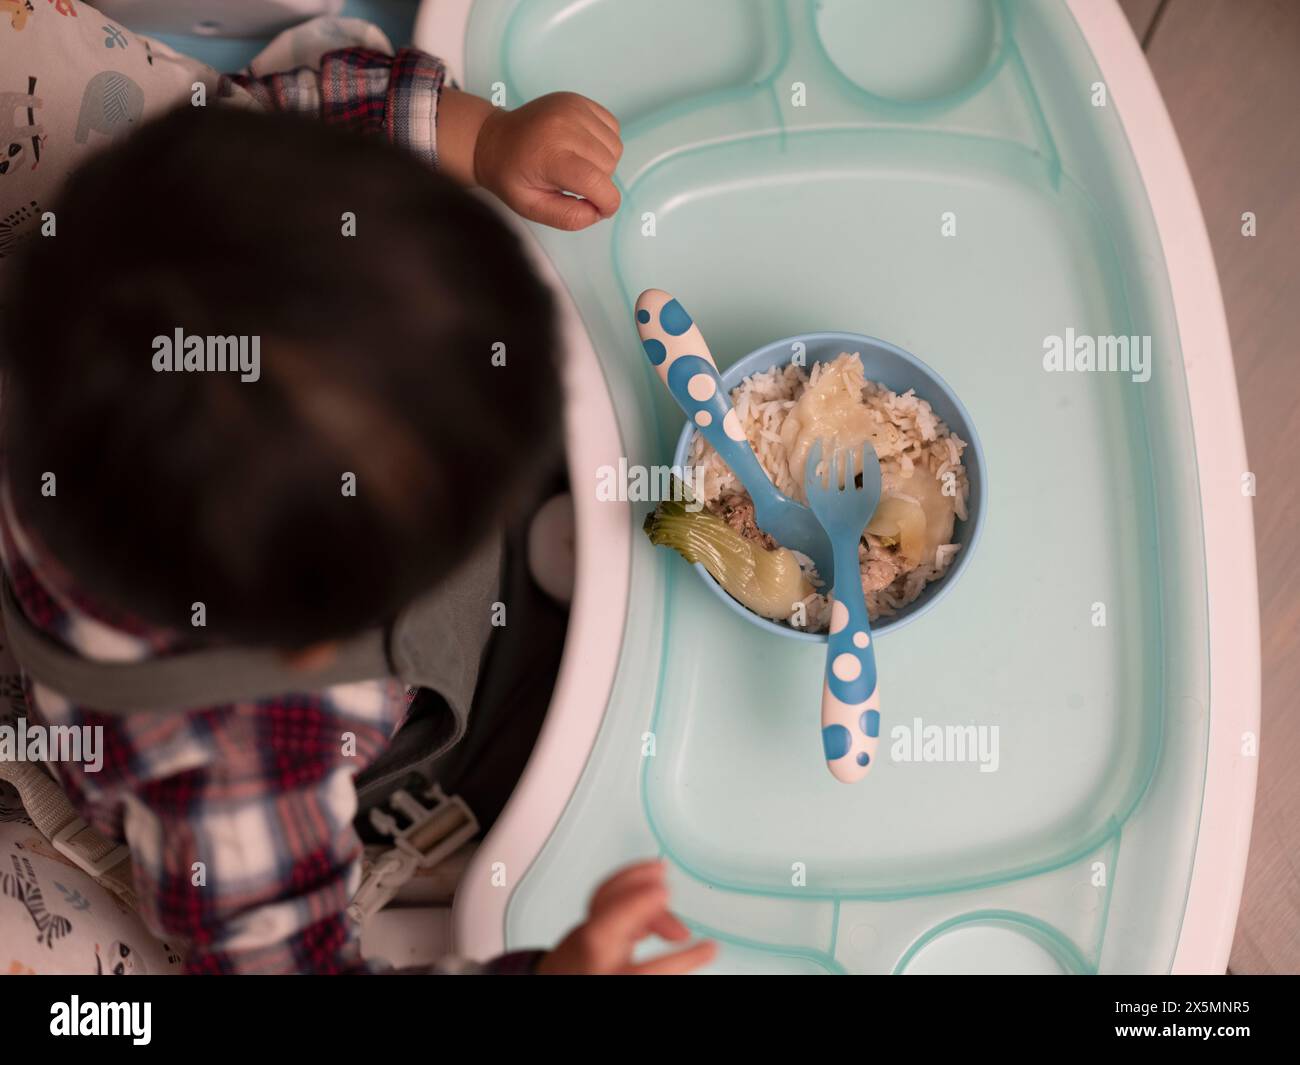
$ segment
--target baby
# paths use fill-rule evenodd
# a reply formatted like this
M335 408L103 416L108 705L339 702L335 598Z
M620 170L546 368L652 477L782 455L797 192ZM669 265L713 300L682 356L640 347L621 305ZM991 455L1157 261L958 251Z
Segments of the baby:
M109 713L48 683L28 683L29 717L41 723L103 728L102 769L57 763L60 782L95 828L130 845L142 915L160 937L187 940L189 973L343 972L364 969L345 908L358 883L355 775L378 755L407 712L406 690L394 677L324 683L344 640L392 618L458 573L559 440L558 343L551 298L510 229L468 186L482 186L521 216L566 230L584 229L618 210L619 122L595 101L558 93L508 111L447 86L441 62L415 49L351 48L328 50L310 65L206 80L183 67L149 99L121 69L90 74L75 121L27 85L28 116L9 154L0 217L12 218L0 324L4 376L0 524L8 589L26 624L61 651L98 663L149 663L216 647L271 651L302 678L293 691L206 703L178 712ZM681 943L691 936L669 909L661 864L625 868L595 892L587 921L550 952L522 952L489 962L491 972L687 972L710 959L714 945L700 942L637 965L631 951L648 934ZM66 56L48 71L16 34L0 35L0 70L26 70L37 85L69 77ZM238 341L232 368L186 357L192 337ZM139 62L179 64L173 53L119 30ZM21 32L73 32L40 7Z

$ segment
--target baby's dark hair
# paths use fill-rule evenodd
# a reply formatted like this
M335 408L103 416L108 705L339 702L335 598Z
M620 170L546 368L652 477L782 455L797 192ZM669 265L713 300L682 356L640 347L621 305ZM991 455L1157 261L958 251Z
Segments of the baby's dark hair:
M11 495L19 517L89 596L156 625L185 630L195 601L206 604L206 638L296 649L388 619L459 564L557 444L561 415L554 306L515 235L489 206L397 147L298 116L260 114L228 107L182 107L99 154L68 179L54 208L56 236L33 236L8 270L2 309L3 444ZM188 337L260 337L260 376L244 381L238 371L158 372L155 340L179 329Z

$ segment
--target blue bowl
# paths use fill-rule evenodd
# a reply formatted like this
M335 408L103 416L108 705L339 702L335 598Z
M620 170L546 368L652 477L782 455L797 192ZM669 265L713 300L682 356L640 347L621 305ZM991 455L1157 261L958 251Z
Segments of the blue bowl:
M918 397L929 402L935 413L953 433L968 443L962 458L969 484L968 518L955 523L954 541L963 545L943 578L926 586L919 597L892 617L872 624L873 638L892 632L932 609L948 593L969 564L983 527L986 508L984 453L970 415L951 388L935 371L906 351L878 339L846 332L819 332L798 335L770 343L746 355L720 373L728 393L750 376L790 362L798 344L804 345L807 369L817 362L830 362L843 352L859 352L867 380L875 381L900 394L912 388ZM759 616L734 599L698 563L693 566L701 578L723 602L754 625L780 636L813 643L826 643L826 634L804 632ZM673 461L679 469L686 466L696 428L688 421L681 431Z

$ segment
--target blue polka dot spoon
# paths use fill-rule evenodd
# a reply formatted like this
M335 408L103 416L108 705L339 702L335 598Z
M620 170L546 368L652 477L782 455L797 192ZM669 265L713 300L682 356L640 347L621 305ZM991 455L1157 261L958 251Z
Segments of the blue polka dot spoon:
M837 571L843 577L834 584L821 712L823 745L828 768L838 781L850 783L865 777L877 752L880 719L876 664L859 564L859 545L862 533L875 511L881 496L881 474L878 458L869 442L860 448L861 486L856 483L853 450L837 449L827 463L829 476L824 483L817 469L822 460L822 443L818 440L810 451L805 472L805 488L810 507L831 538Z
M645 352L674 399L740 480L754 502L756 523L780 544L810 556L817 568L819 576L829 586L834 579L834 559L826 533L810 510L778 491L756 458L700 330L677 300L663 290L647 289L636 300L635 319Z

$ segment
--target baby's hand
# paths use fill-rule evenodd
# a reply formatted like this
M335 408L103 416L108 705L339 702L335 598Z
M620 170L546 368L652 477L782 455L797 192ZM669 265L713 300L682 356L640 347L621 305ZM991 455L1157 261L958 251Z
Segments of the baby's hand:
M579 230L615 213L621 198L611 178L623 150L617 119L601 105L574 93L554 93L530 102L512 111L494 107L484 120L474 148L473 168L475 181L498 196L506 204L525 218L565 230Z
M632 956L636 944L650 934L679 943L690 938L689 929L668 910L668 891L664 884L664 864L657 860L630 865L603 883L592 897L586 922L572 931L556 948L544 955L536 967L539 974L601 975L622 974L642 975L687 973L713 960L717 943L705 940L641 963L633 963Z

